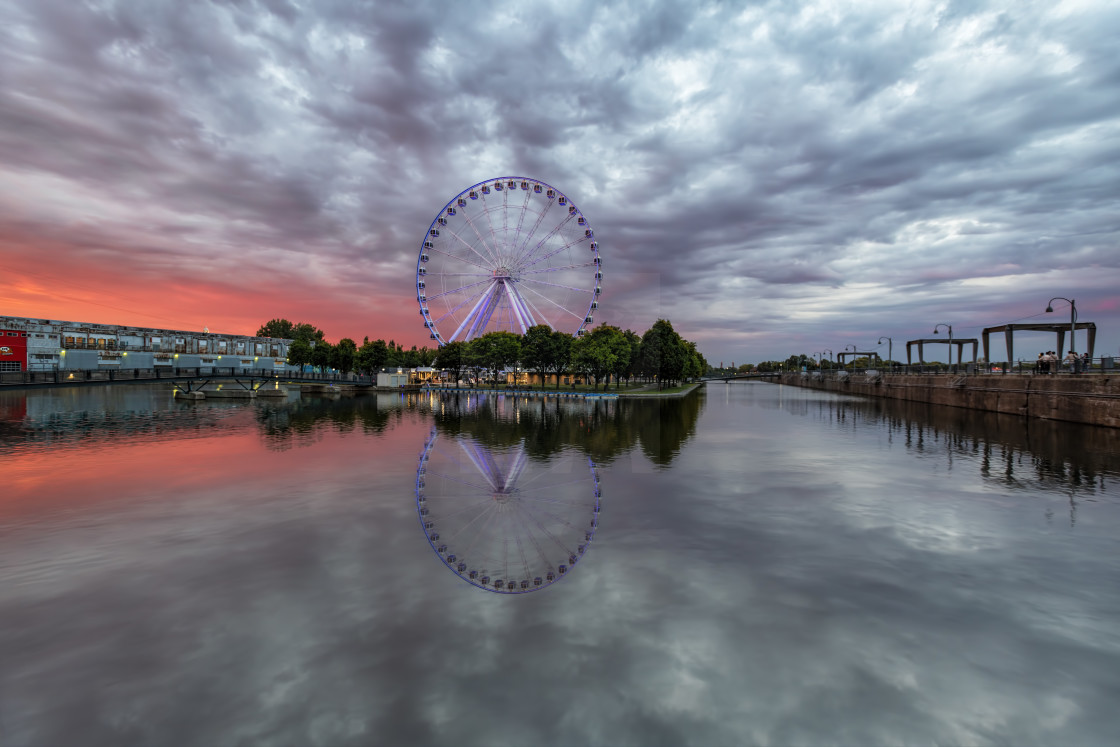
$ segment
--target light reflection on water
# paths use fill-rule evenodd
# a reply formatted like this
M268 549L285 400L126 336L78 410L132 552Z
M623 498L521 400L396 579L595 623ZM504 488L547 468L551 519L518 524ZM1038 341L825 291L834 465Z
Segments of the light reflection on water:
M847 397L771 384L709 384L706 394L662 402L525 400L489 395L460 399L388 396L278 403L177 403L155 388L124 387L0 394L0 652L0 744L224 744L244 741L289 744L738 744L915 743L1107 744L1115 733L1114 701L1120 695L1118 446L1116 431ZM593 546L569 579L536 595L485 594L449 574L417 525L416 466L433 426L450 438L469 439L499 453L522 447L530 459L575 452L595 462L603 486L602 515Z

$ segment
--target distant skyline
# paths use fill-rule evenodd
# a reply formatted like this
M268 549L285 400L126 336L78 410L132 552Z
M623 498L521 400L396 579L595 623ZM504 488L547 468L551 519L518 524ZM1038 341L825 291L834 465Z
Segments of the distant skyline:
M1080 320L1098 324L1097 354L1120 354L1120 59L1115 52L1120 6L1106 2L974 2L446 3L266 0L190 4L171 0L11 0L0 6L0 314L249 334L274 316L313 323L332 340L369 336L428 346L413 287L416 257L431 219L458 191L485 178L514 175L544 180L571 196L595 227L605 278L597 320L641 332L665 317L715 365L767 360L853 345L905 356L905 340L930 337L936 323L952 324L954 338L979 337L982 328L1011 322L1069 322L1067 303L1043 313L1051 296L1076 299ZM1052 334L1017 334L1015 355L1027 359L1056 346Z

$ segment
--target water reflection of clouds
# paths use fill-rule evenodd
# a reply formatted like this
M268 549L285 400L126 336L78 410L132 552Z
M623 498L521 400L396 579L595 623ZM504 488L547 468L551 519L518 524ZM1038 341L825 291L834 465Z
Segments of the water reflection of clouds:
M979 461L957 457L951 475L928 433L921 454L872 420L829 420L814 402L796 418L789 409L740 407L732 399L728 407L708 407L666 470L630 471L620 458L601 473L608 504L590 561L548 593L512 598L474 593L432 562L430 546L417 536L416 506L408 498L430 419L407 414L381 432L335 431L329 418L298 456L262 449L258 438L212 439L213 449L237 445L209 479L230 481L223 491L201 482L170 499L48 517L7 529L0 547L0 570L21 569L20 584L0 584L0 723L12 744L136 744L183 743L373 744L1107 744L1114 741L1120 662L1114 627L1120 613L1116 504L1103 503L1075 526L1045 521L1036 507L1063 495L1062 486L1036 483L1025 493L997 490L980 476ZM562 415L546 422L534 449L551 450L554 423L571 449L586 430ZM445 433L510 438L496 421L448 418ZM945 538L918 536L922 530L961 536L962 552ZM168 480L197 467L167 460ZM270 469L280 478L258 492L256 479ZM1115 487L1107 461L1101 461L1107 491Z

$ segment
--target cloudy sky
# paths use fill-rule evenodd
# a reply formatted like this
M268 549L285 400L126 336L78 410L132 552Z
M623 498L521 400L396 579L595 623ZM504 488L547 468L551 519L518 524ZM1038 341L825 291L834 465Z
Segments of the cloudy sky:
M955 338L978 337L982 328L1012 322L1069 321L1068 303L1043 314L1052 295L1076 299L1080 319L1099 325L1097 355L1120 352L1120 57L1115 52L1120 6L1106 2L505 2L469 3L254 0L185 3L178 0L9 0L0 7L0 314L247 333L276 315L317 324L332 339L369 336L427 345L413 290L417 253L430 223L446 202L472 183L506 174L538 178L568 193L595 227L605 275L599 320L640 331L666 317L714 363L755 361L854 345L864 351L889 335L895 348L948 322ZM1036 333L1015 340L1018 356L1056 347L1054 337Z

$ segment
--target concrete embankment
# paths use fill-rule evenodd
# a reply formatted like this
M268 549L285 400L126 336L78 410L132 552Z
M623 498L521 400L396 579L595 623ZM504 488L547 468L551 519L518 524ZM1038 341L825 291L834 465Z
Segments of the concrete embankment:
M845 378L828 376L816 378L811 375L785 374L780 383L837 392L943 405L1047 419L1120 428L1120 376L1092 374L1078 375L901 375L881 374L872 376L856 373Z

